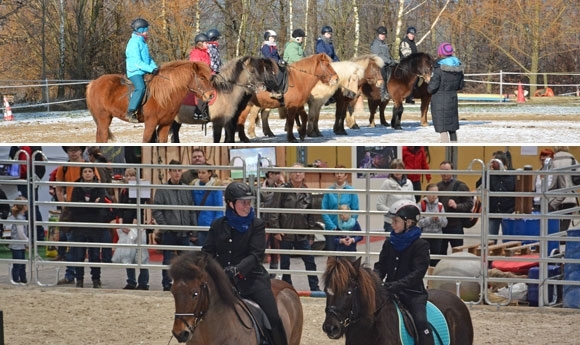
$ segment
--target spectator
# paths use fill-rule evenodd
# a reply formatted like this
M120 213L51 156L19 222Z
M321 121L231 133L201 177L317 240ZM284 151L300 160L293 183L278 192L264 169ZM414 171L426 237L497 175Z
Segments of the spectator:
M321 36L317 40L315 50L315 54L323 53L327 54L333 61L341 61L336 54L335 51L332 40L333 31L332 27L328 26L323 26L321 30Z
M272 228L283 229L289 229L308 230L314 228L315 224L312 215L304 212L305 213L292 214L294 213L272 213L270 220ZM273 208L284 208L298 210L307 210L312 208L312 197L311 193L298 191L294 193L275 193L272 203ZM314 235L296 234L282 234L281 249L311 250L311 246L314 239ZM294 171L289 173L289 181L281 186L284 188L308 188L304 183L305 173L302 171ZM307 271L316 271L316 264L313 255L300 255ZM319 284L319 278L315 275L308 275L308 282L311 291L320 291ZM282 270L288 270L290 267L290 255L284 254L280 256L280 265ZM290 274L283 274L282 279L292 285L292 282ZM304 167L302 163L295 163L291 168L299 168Z
M94 208L84 206L88 203L105 203L105 189L101 187L75 186L72 191L71 201L78 204L70 207L71 219L73 222L94 223L103 223L105 208ZM105 233L108 229L93 227L71 227L71 242L100 243L105 242ZM100 249L96 247L72 247L73 255L73 261L78 262L84 262L88 251L88 256L89 262L97 263L101 262L100 253ZM99 183L96 175L96 171L95 167L83 166L81 176L76 182L83 183ZM101 267L91 267L91 276L93 284L93 288L101 288ZM81 288L84 286L84 266L75 267L76 287Z
M27 154L31 165L33 161L42 162L44 157L40 154L38 154L33 157L33 154L38 151L42 151L42 146L12 146L9 155L11 159L15 159L23 161L27 161ZM33 202L38 200L38 185L35 186L34 193L34 198L31 198L28 194L29 183L17 185L17 189L20 195L28 199L30 202L29 208L32 208ZM34 174L31 176L33 180L38 181L42 180L46 172L46 167L43 165L35 165ZM20 178L26 181L29 181L28 176L28 166L25 164L21 164L19 168ZM36 236L38 241L44 241L45 235L44 227L41 225L36 225ZM36 220L38 222L43 222L42 215L37 204L34 209ZM17 157L14 157L18 151L21 151ZM30 237L34 240L34 236ZM26 214L28 218L28 212Z
M26 257L26 250L28 247L29 233L27 224L11 224L11 240L26 241L28 242L27 244L16 243L14 244L9 244L9 248L12 253L12 259L17 260L24 260ZM26 265L21 263L13 263L11 273L13 283L19 285L23 285L27 284ZM27 220L28 205L23 204L15 204L11 209L12 215L8 218L14 220L23 221ZM28 200L23 196L18 196L15 200Z
M439 46L438 51L439 58L435 64L432 76L427 89L432 96L431 101L431 109L434 127L436 132L440 134L441 142L457 142L457 136L456 132L459 128L458 103L457 91L462 89L464 85L464 69L459 59L453 56L454 51L451 44L444 42Z
M202 168L198 170L198 179L193 182L193 185L198 188L192 190L193 205L200 206L223 207L223 192L220 190L204 190L203 187L214 187L221 186L221 180L217 179L213 174L214 172L207 163L207 169ZM215 219L223 217L223 211L211 210L196 210L197 218L197 226L209 227ZM197 245L202 246L204 245L207 237L207 231L199 231L197 238Z
M391 56L389 47L385 40L386 38L387 30L385 26L379 26L376 31L377 32L377 36L371 44L370 49L371 53L377 55L383 60L384 64L381 72L384 82L381 88L381 101L383 102L390 98L387 87L387 84L390 78L392 67L395 63Z
M262 183L262 187L275 188L284 184L284 179L282 174L279 171L271 170L266 172L266 177ZM272 202L276 193L262 190L260 196L260 207L269 208L273 207ZM275 250L280 249L281 234L273 234L267 233L266 236L268 247ZM271 269L279 269L279 262L280 254L270 254L269 267ZM271 213L261 213L261 217L266 223L266 227L271 227L270 223ZM276 274L270 274L270 278L275 278Z
M324 210L339 210L341 205L346 205L351 210L359 210L359 202L358 195L354 193L334 193L328 192L323 195L321 208ZM353 187L348 184L348 178L345 172L338 171L334 173L335 179L335 183L328 188L334 190L353 189ZM339 230L339 216L337 212L332 214L323 214L322 217L326 230ZM337 250L336 246L337 240L335 235L326 235L326 250ZM337 169L345 168L345 165L337 165ZM356 221L359 215L354 214L352 218Z
M191 165L201 166L206 164L207 160L204 151L200 148L194 148L192 152ZM199 167L185 171L182 175L181 184L191 185L194 180L198 178L197 172Z
M398 192L413 192L413 186L410 180L408 180L406 175L402 173L390 173L381 186L380 189L386 191L378 195L376 206L378 211L382 211L385 212L384 221L384 232L392 232L391 222L392 218L386 215L388 211L394 203L400 200L410 200L416 202L412 193L406 194L394 194L393 191ZM389 169L405 169L405 165L401 159L394 159L390 164Z
M542 185L545 179L546 189L550 187L552 183L552 175L541 174L536 176L534 188L536 195L533 200L533 212L540 212L541 210ZM546 159L550 158L550 162L554 157L554 152L551 148L546 148L541 151L539 155L539 159L541 164L540 170L549 170L549 163L545 164Z
M575 158L569 151L568 146L554 146L554 156L551 167L553 169L565 169L578 164L577 160ZM563 210L572 208L577 206L576 191L572 189L565 192L560 192L571 194L568 196L558 196L550 198L549 203L549 211ZM570 175L563 175L553 174L552 182L550 186L549 190L556 190L570 188L574 186ZM568 230L572 219L560 219L560 225L559 230L564 231Z
M219 40L221 36L220 32L216 29L209 29L206 34L208 38L207 50L210 57L210 67L213 73L216 74L220 71L222 64L219 48Z
M152 216L162 232L161 236L163 245L169 245L188 246L192 234L182 230L164 230L163 227L167 225L176 226L197 226L195 210L169 209L152 209ZM175 206L193 205L192 194L190 190L180 189L160 189L155 192L154 201L154 205ZM182 177L182 168L170 168L168 171L169 178L166 185L179 186L184 184L180 182ZM172 284L171 280L166 269L162 270L162 281L163 291L170 291ZM169 265L174 255L175 250L163 250L163 265ZM172 159L168 165L181 165L181 162Z
M439 200L443 205L447 216L448 224L442 230L444 234L457 235L464 235L464 230L462 224L462 218L453 217L452 213L469 213L473 207L473 199L469 196L455 196L450 192L470 192L469 187L463 182L456 179L452 173L453 165L450 161L442 161L439 170L445 170L450 172L441 174L441 181L437 183L438 191L451 194L452 195L439 195ZM463 245L463 239L459 238L450 239L442 238L440 255L447 255L448 246L455 247Z
M402 59L418 52L417 49L416 44L414 40L415 39L416 31L415 27L411 26L407 28L406 35L401 41L399 45L399 55L400 59ZM406 103L411 104L415 104L414 97L414 92L417 86L416 82L413 87L413 91L411 93L406 99Z
M225 190L226 214L213 222L209 230L208 238L202 250L216 258L242 297L250 299L257 303L263 310L271 324L270 339L272 345L288 345L283 325L277 310L276 302L271 289L271 284L268 273L262 265L262 261L265 255L265 222L256 217L252 203L255 197L248 185L240 182L231 182Z
M141 267L138 278L136 278L136 268L126 268L127 283L124 289L129 290L149 290L149 270ZM137 208L132 207L130 208L121 208L118 210L119 218L123 224L137 224L144 221L144 210L140 209L140 220L138 217ZM126 234L134 233L135 241L140 240L142 244L147 244L147 232L145 229L127 228L122 228L119 230ZM137 197L130 197L129 188L123 188L119 194L119 203L137 205ZM140 254L138 251L132 264L149 264L149 254L147 249L143 249ZM125 182L136 181L136 170L133 168L127 168L125 171ZM140 204L148 203L149 199L147 198L140 198Z
M516 175L496 175L492 174L490 177L490 186L485 188L492 192L515 192L516 186ZM515 209L515 197L501 196L493 196L489 198L489 203L488 210L490 214L497 213L513 213ZM490 168L493 170L500 170L504 171L508 170L508 161L506 155L503 151L498 151L493 153L493 159L490 164ZM503 218L495 218L490 215L488 222L489 227L487 232L491 235L498 235L500 226ZM481 177L476 183L476 188L479 188L484 182Z
M334 249L338 251L343 251L356 252L357 248L357 243L363 239L363 236L338 235L340 236L334 236L336 248ZM357 220L358 215L349 213L341 213L338 217L337 229L344 231L362 231L359 223ZM340 204L338 209L347 211L352 209L346 204Z
M11 214L11 208L7 200L7 196L4 191L0 188L0 219L4 220L8 218ZM2 234L5 228L3 223L0 223L0 231Z
M284 50L283 59L289 64L300 60L305 57L305 53L303 48L304 38L306 37L305 32L301 29L295 29L292 33L292 39L286 43Z
M422 230L423 233L436 234L443 234L443 228L447 226L448 222L443 205L439 200L437 194L429 194L422 199L418 205L422 213L436 213L442 215L427 216L423 215L419 220L418 225ZM441 253L441 248L442 238L424 238L429 243L430 253L437 254ZM437 192L438 188L436 184L428 184L425 191L433 192ZM439 260L431 259L430 262L430 266L435 267Z
M418 343L422 345L432 345L434 342L427 319L426 304L429 296L424 284L423 279L428 269L430 257L428 243L420 237L422 231L417 225L420 215L420 211L414 201L404 200L399 200L391 206L387 216L393 217L392 225L393 231L390 237L385 240L379 256L379 261L375 263L374 270L383 282L384 288L389 292L396 295L413 317L417 331Z
M427 148L422 146L403 146L402 150L403 160L406 169L415 170L429 170L429 166L427 158ZM431 174L426 174L414 173L412 174L408 174L407 177L413 184L413 189L417 192L422 190L421 183L424 176L428 184L431 180ZM416 202L419 202L420 198L420 194L418 193L415 196Z

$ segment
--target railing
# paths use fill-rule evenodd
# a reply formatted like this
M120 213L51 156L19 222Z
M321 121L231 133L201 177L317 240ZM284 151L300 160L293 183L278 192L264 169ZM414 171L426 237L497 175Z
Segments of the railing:
M548 277L548 265L579 264L580 260L563 257L560 243L566 244L580 239L566 236L566 232L548 233L548 219L576 219L580 206L565 211L548 211L548 200L553 197L570 195L572 188L549 191L547 186L542 186L541 197L541 214L508 214L490 213L488 208L489 198L505 196L531 199L539 194L534 192L495 192L485 188L472 192L421 192L422 195L478 196L482 201L482 213L477 215L480 229L487 229L489 217L498 218L540 219L540 235L491 235L486 231L467 231L462 235L424 233L423 238L457 238L472 244L481 244L481 256L431 255L433 259L477 262L481 269L478 276L425 276L429 281L445 281L455 283L458 291L465 282L477 282L480 287L480 299L472 303L500 304L489 299L487 287L489 283L506 283L510 288L516 283L539 284L538 301L539 307L554 304L548 293L548 285L580 286L580 281L565 280L560 276ZM335 235L362 235L367 239L356 254L363 257L365 264L369 265L377 260L379 253L371 245L371 239L383 239L389 235L382 230L383 213L375 210L375 198L385 191L375 187L377 180L373 175L379 173L445 174L449 172L444 170L394 170L364 169L361 187L347 190L333 189L332 193L354 193L359 196L360 210L335 210L308 209L307 212L317 218L324 214L357 213L363 232L334 231L319 229L267 229L268 233ZM133 268L166 269L166 266L155 263L126 264L58 261L47 261L40 255L39 246L63 246L62 242L55 240L38 241L35 229L37 224L47 229L60 226L90 228L113 229L120 227L117 223L54 222L47 219L41 221L37 219L32 207L41 206L52 208L74 206L71 202L33 201L29 219L30 239L30 254L28 260L0 259L0 264L27 263L28 267L29 281L41 286L52 286L56 284L60 268L67 266L104 267L119 269ZM28 196L37 187L49 185L64 187L77 186L112 188L123 188L129 185L114 183L104 183L56 182L40 181L32 177L35 166L42 165L50 169L61 165L118 168L135 168L137 172L137 183L129 187L136 189L137 201L148 189L223 190L225 186L204 187L141 183L141 169L167 169L171 168L194 169L208 166L142 164L92 163L75 163L47 161L41 152L36 152L32 155L42 155L45 161L23 161L0 160L0 164L28 164L28 179L3 179L2 185L26 185L29 189ZM209 210L224 210L218 207L186 205L155 205L153 199L148 203L138 201L136 205L117 203L108 204L100 203L82 205L94 208L137 208L138 224L122 224L127 229L152 229L183 231L207 231L208 227L176 226L163 226L148 224L141 216L142 209L146 215L153 209ZM508 260L516 262L539 262L539 277L535 279L489 277L488 272L491 263L500 260ZM303 214L306 210L298 209L260 207L261 192L281 193L297 191L292 188L266 188L256 182L254 176L246 176L244 167L233 166L233 162L225 166L211 166L216 170L241 170L245 180L254 187L257 196L256 211L258 216L271 213ZM488 254L490 249L490 241L500 242L529 240L539 242L539 257L535 258ZM534 176L547 171L513 170L492 170L480 160L474 160L467 170L454 171L460 177L474 175L482 178L483 186L489 186L491 175ZM183 247L158 244L141 244L135 244L65 242L67 247L78 247L118 248L123 247L135 248L140 252L144 250L200 250L198 246ZM353 252L318 250L306 251L296 250L268 249L266 254L308 254L318 256L352 256ZM356 175L361 173L361 169L293 168L275 168L284 173L299 171L310 173L333 173L338 171ZM38 272L42 269L55 269L55 281L40 281ZM324 273L320 271L292 270L271 270L277 274L286 273L303 275ZM322 195L330 190L320 188L306 188L299 191ZM549 244L556 240L561 253L548 253ZM25 204L29 202L12 200L0 200L0 204ZM0 220L4 227L24 222L11 220ZM23 242L1 238L0 246ZM572 174L571 170L559 171L551 169L550 173L563 175ZM474 217L472 213L453 213L454 217ZM258 165L258 175L272 169ZM482 167L477 170L471 169L476 163ZM415 194L412 192L392 192L399 194ZM509 299L500 305L510 303ZM423 213L428 216L433 213Z

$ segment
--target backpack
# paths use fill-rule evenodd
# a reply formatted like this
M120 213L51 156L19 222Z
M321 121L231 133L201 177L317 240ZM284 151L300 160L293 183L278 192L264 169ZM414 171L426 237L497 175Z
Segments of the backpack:
M420 201L421 205L421 210L422 212L426 212L427 206L426 200L424 199L423 199ZM443 204L439 202L438 205L438 209L440 213L442 212L443 208Z
M576 185L580 185L580 174L576 175L571 175L571 178L573 185L578 186ZM577 165L578 163L574 157L570 157L570 158L572 161L571 166ZM579 173L580 171L576 170L578 169L573 167L572 172L577 173Z
M481 201L477 195L476 195L474 196L473 197L473 205L471 210L470 213L475 214L481 214L482 208L482 206ZM471 228L476 225L479 219L479 217L473 217L469 218L461 218L461 223L463 228ZM453 191L458 191L459 182L455 181L453 187Z

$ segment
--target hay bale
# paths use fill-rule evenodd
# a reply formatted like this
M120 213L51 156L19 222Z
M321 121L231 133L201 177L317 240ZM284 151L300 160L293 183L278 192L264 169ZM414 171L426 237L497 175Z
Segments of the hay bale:
M442 259L435 267L433 271L433 276L473 277L477 278L481 277L481 267L480 258L473 254L465 252L459 252L448 255L451 257L465 257L465 260L457 259ZM480 296L480 284L477 282L462 282L460 286L460 297L465 301L478 301ZM439 281L433 280L429 282L429 288L436 289L446 290L456 294L456 281Z

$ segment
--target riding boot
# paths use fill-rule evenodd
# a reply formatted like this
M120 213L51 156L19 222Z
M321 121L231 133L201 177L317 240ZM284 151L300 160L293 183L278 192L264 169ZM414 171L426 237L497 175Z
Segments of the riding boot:
M419 345L434 345L434 341L432 333L429 328L422 330L417 329L419 341Z
M271 335L272 345L288 345L286 334L284 327L281 320L276 325L272 323Z
M138 117L137 115L137 111L129 111L126 113L126 117L127 121L128 121L132 123L139 123Z
M390 99L390 95L389 95L387 86L390 79L391 73L392 71L390 66L386 65L385 65L382 70L383 80L384 80L383 85L381 89L381 101L384 102Z
M193 116L194 120L197 120L205 122L209 122L210 121L209 112L208 102L203 101L200 99L197 100L197 105Z
M408 104L415 104L414 98L413 94L412 94L407 97L406 98L405 103Z

